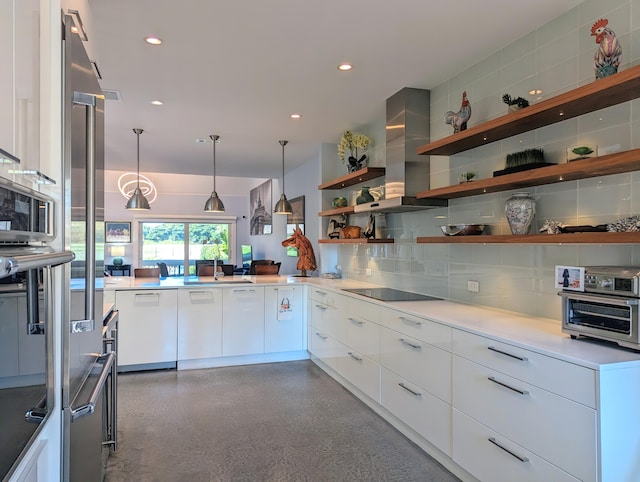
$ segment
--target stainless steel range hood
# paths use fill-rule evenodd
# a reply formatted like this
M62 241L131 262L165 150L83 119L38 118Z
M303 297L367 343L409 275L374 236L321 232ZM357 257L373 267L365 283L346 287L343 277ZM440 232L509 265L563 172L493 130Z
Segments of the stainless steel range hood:
M370 203L356 205L354 209L355 213L374 212L403 212L448 206L447 199L416 199L415 194L429 189L430 157L416 154L416 149L430 141L430 91L412 88L404 88L386 100L386 148L385 199Z

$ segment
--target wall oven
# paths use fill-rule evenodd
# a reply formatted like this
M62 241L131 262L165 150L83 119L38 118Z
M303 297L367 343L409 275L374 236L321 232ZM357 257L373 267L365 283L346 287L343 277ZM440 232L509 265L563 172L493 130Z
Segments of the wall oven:
M587 337L613 342L625 347L640 350L639 317L640 287L640 267L595 266L585 268L585 292L561 291L563 300L562 306L563 310L562 331L570 334L572 338Z
M70 262L74 257L71 252L56 252L46 244L54 238L53 219L54 202L42 194L0 178L0 428L0 479L4 478L14 470L42 425L54 405L53 374L53 270L55 266Z

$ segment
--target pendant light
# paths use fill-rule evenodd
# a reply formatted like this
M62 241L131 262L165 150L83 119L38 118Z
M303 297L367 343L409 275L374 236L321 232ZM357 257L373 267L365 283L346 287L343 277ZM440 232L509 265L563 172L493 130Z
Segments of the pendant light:
M276 205L274 210L274 214L292 214L293 210L291 205L286 196L285 191L285 186L284 155L284 151L285 145L289 142L286 140L280 140L279 142L282 147L282 193L280 198Z
M137 181L136 188L128 201L126 205L126 209L131 210L150 210L150 206L148 201L140 189L140 143L139 141L140 135L144 130L139 128L134 128L133 131L137 137Z
M204 209L205 212L224 212L225 208L223 203L218 196L216 189L216 144L221 136L215 135L210 135L213 145L213 190L209 199L206 201Z

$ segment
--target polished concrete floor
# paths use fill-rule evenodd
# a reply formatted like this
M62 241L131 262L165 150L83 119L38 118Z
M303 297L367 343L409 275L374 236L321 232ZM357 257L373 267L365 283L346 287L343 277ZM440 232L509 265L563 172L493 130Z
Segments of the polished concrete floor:
M105 482L136 481L347 481L458 481L455 477L310 361L299 361L201 370L144 372L121 375L119 379L119 449L108 461Z

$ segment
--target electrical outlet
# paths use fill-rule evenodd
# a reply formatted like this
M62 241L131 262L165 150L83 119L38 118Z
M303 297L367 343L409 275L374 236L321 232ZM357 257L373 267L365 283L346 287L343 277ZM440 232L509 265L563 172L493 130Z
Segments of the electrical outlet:
M341 264L337 264L336 266L336 270L338 271L342 271L342 266Z
M467 287L468 291L478 293L479 291L479 282L477 281L471 281L471 280L467 282Z
M366 268L365 272L366 276L372 276L372 270L370 268Z

